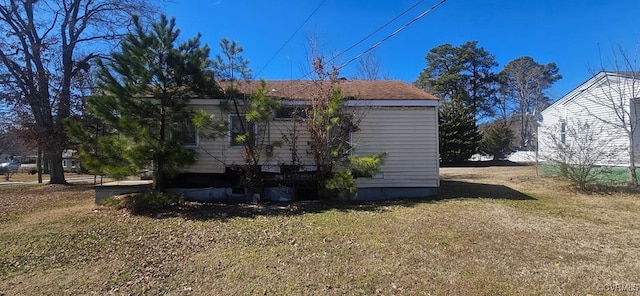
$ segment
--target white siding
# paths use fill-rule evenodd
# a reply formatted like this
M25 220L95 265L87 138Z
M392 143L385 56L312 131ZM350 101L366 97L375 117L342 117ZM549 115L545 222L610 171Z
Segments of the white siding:
M607 76L601 73L564 97L541 113L543 118L539 132L539 146L540 155L543 160L551 154L553 149L549 133L555 133L559 138L559 125L562 119L567 123L567 130L575 127L577 123L589 123L596 131L602 128L603 132L599 136L603 139L610 139L609 146L601 149L610 149L616 152L616 156L600 163L610 165L628 165L628 151L630 143L629 138L623 126L619 117L622 114L628 118L631 113L629 103L632 97L637 97L640 89L640 83L634 80Z
M379 178L358 178L357 183L359 188L376 187L439 187L437 128L437 107L361 107L353 107L360 119L360 130L352 135L352 141L355 145L354 155L378 154L384 152L388 153ZM226 165L243 164L241 147L230 147L228 137L210 139L199 137L198 162L185 171L196 173L223 173ZM298 156L303 164L313 165L313 158L307 154L309 137L304 123L298 123ZM270 124L269 142L282 141L282 135L290 134L296 121L276 120ZM271 158L262 155L264 165L291 164L291 152L286 142L282 147L276 147ZM203 110L214 115L214 119L226 118L217 105L194 105L194 110Z
M214 139L210 139L201 136L199 139L199 144L196 150L198 154L198 161L193 165L184 170L187 172L198 173L224 173L226 165L227 166L244 164L242 146L230 146L230 139L228 134ZM265 143L284 142L282 136L291 133L293 126L297 122L282 120L275 120L270 124L269 129ZM271 157L264 155L261 156L261 164L267 165L291 164L292 159L289 147L286 143L280 147L274 147L273 153ZM298 149L298 156L301 162L305 164L313 164L312 158L307 154L309 137L305 130L304 123L297 123L299 132L297 141ZM228 119L228 114L222 112L218 105L193 105L194 110L203 110L214 115L214 120Z
M198 146L195 150L197 153L197 160L195 164L185 169L186 172L201 173L223 173L225 169L225 162L227 158L226 149L228 145L225 145L226 139L219 138L215 139L209 139L199 135ZM215 120L220 120L224 116L217 105L192 105L193 109L197 111L202 110L213 115ZM199 131L199 133L205 132L207 131Z
M361 130L352 136L352 140L355 144L354 155L361 155L377 154L384 152L388 153L378 178L358 178L357 183L359 188L376 187L439 187L437 128L437 118L436 107L397 108L389 107L371 107L361 111L362 119L360 125Z

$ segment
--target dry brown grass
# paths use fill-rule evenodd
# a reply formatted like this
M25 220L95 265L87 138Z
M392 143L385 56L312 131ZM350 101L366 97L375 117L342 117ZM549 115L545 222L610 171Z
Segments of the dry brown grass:
M637 195L619 193L583 194L572 191L563 181L536 177L532 167L443 168L440 200L434 201L349 204L299 203L287 206L219 205L185 204L164 213L136 216L125 211L93 206L90 189L86 187L40 186L11 190L0 188L1 219L0 226L0 294L12 295L71 294L165 294L192 295L284 294L481 295L580 295L621 294L606 289L640 290L640 200Z

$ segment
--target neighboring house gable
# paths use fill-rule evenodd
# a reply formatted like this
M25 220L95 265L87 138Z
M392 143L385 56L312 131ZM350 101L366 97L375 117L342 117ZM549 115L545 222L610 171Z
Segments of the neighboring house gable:
M638 99L640 95L640 78L631 73L625 72L599 72L540 113L539 132L539 153L542 160L548 159L555 150L551 135L555 133L556 141L567 141L565 133L580 123L587 123L595 130L602 130L599 140L607 140L607 146L600 149L610 149L615 152L615 156L597 163L603 165L613 165L626 166L630 163L628 154L630 145L635 145L636 154L638 156L640 140L640 130L634 127L639 124L637 114L640 110ZM633 138L628 132L632 128L636 130ZM626 124L620 119L625 118Z
M439 186L438 125L437 117L438 99L402 81L351 81L341 80L333 86L339 88L348 100L346 104L359 120L359 131L353 133L350 140L354 147L352 154L357 155L366 155L387 152L388 155L378 174L372 178L358 178L357 183L360 199L375 199L409 197L422 197L435 195ZM282 141L283 135L289 135L294 129L298 131L297 148L297 155L293 155L289 145L273 148L269 157L263 157L263 170L277 171L280 165L290 164L295 156L306 169L313 169L313 158L307 153L309 138L305 124L287 117L298 108L309 106L315 87L315 81L267 81L267 89L271 95L282 99L283 109L269 125L268 142ZM198 174L224 174L232 165L243 165L242 147L233 145L229 137L221 137L214 140L201 138L197 149L199 162L186 169L187 173ZM210 99L192 99L191 104L195 110L203 110L213 115L217 119L228 119L230 115L220 108L220 100ZM257 89L259 81L239 83L239 92L249 95Z

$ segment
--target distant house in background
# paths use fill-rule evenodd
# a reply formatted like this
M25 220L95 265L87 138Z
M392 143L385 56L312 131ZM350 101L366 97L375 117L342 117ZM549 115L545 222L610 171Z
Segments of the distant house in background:
M360 178L356 179L359 199L386 199L424 197L435 195L439 186L438 117L438 99L402 81L350 81L342 80L335 85L348 99L346 104L360 120L359 131L352 133L353 155L367 155L388 152L387 157L378 174L370 178ZM229 175L235 165L243 165L242 148L236 144L231 136L219 138L212 140L194 136L192 145L198 154L198 161L177 178L178 186L225 189L227 193L235 186ZM307 108L314 93L314 81L267 81L267 89L271 95L282 99L283 105L271 123L267 135L269 144L281 140L295 128L300 132L296 145L298 146L299 170L315 170L312 156L307 153L309 136L304 123L291 118L296 108ZM273 146L269 154L263 157L262 170L276 174L283 173L283 169L292 162L292 151L286 144L281 147ZM229 119L230 135L238 118L220 108L221 101L216 99L191 99L191 105L196 110L203 110L219 118ZM240 83L240 92L248 96L257 90L259 81ZM212 196L217 194L200 190L200 194Z
M599 72L540 113L539 132L539 156L542 160L551 158L555 150L554 141L563 143L570 140L566 136L567 131L578 129L577 123L588 123L590 127L598 130L601 128L604 132L599 135L600 139L606 139L611 147L599 147L603 149L615 149L615 155L609 159L603 160L600 165L629 166L629 148L634 144L636 161L640 159L640 124L638 116L640 112L640 78L639 73L619 72ZM636 129L632 136L628 134L631 128ZM623 125L621 117L625 117L626 124Z
M62 165L65 172L79 172L80 170L80 163L78 159L77 152L76 150L70 149L65 149L62 153Z
M0 133L0 145L1 149L0 158L0 163L5 163L9 162L20 163L20 167L19 172L28 172L31 170L35 169L35 165L37 156L36 148L31 145L26 143L13 134L8 132Z

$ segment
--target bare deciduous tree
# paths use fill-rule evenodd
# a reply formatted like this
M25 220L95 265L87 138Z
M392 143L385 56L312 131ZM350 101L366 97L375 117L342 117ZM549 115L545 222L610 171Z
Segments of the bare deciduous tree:
M620 147L617 147L614 139L610 137L602 137L601 135L606 133L607 129L596 122L583 121L577 120L578 121L563 122L540 131L546 134L549 141L543 145L543 149L547 149L547 160L555 164L561 175L565 177L581 190L587 190L589 185L606 177L609 172L611 167L607 165L612 157L614 157Z
M29 118L24 118L32 128L30 134L37 135L39 147L42 147L49 162L51 171L50 183L57 184L66 183L62 166L62 153L67 141L62 121L78 111L73 108L75 100L79 99L76 83L78 76L84 71L88 71L93 60L104 52L108 52L125 31L130 22L130 14L137 14L152 17L155 11L155 2L148 0L133 0L127 1L107 0L1 0L0 8L0 93L7 102L20 110L28 112Z
M501 96L508 96L517 107L516 112L519 116L520 124L520 148L532 148L531 145L534 139L535 127L535 116L549 104L549 99L544 95L544 91L550 87L553 83L562 77L558 73L558 69L555 63L551 63L544 65L537 63L533 58L525 56L515 59L507 64L499 74L501 85Z
M389 73L382 71L381 66L381 62L379 58L374 54L376 52L370 51L359 59L356 65L356 71L352 78L355 80L386 80L390 79Z
M638 178L636 166L638 146L640 143L636 143L634 136L638 137L638 130L640 110L640 65L634 56L630 56L621 46L617 50L613 50L608 72L604 63L601 63L599 71L603 74L603 84L591 91L587 100L588 106L583 106L587 113L595 118L601 123L620 133L628 139L628 147L623 148L628 153L629 169L631 177L631 182L634 186L638 186ZM588 107L594 105L600 106L597 110L607 110L604 112L597 112L592 107ZM594 76L598 74L593 71Z

